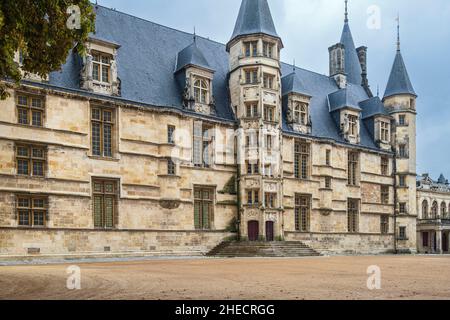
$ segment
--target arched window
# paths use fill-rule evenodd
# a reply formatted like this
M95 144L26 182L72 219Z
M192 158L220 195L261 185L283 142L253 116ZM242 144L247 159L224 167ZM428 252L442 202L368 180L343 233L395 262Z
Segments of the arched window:
M206 80L199 79L194 82L194 97L196 102L199 103L207 104L208 102L208 85Z
M445 202L442 202L441 207L441 218L445 218L447 214L447 207Z
M422 203L422 219L428 219L428 204L427 200L424 200Z
M308 113L307 106L304 104L302 104L301 107L300 116L301 124L303 125L307 125L307 121Z
M438 214L438 203L435 201L432 206L431 213L431 217L432 219L436 219Z

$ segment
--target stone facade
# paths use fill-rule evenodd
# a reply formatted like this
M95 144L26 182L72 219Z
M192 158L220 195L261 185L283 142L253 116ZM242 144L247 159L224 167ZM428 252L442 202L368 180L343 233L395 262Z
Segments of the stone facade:
M317 97L307 92L298 81L295 67L292 75L283 75L280 54L283 44L270 25L259 32L246 33L238 22L235 34L227 45L228 74L218 76L203 54L204 49L194 35L194 42L178 53L174 66L173 80L179 90L179 106L173 107L146 104L121 97L121 88L128 85L120 72L121 44L96 38L90 40L88 55L81 61L79 89L71 90L49 83L28 81L10 90L10 97L0 104L0 256L59 255L204 254L225 239L281 241L302 241L322 253L346 254L373 254L395 252L416 252L417 201L428 197L423 190L416 194L416 129L415 94L398 94L385 96L381 112L368 114L350 99L348 92L358 85L348 83L345 67L348 45L343 42L330 49L331 77L321 76L320 81L339 92L328 110L337 127L338 137L314 134L317 123L310 119ZM370 104L373 98L367 83L366 52L362 48L352 53L363 72L363 97ZM228 96L232 117L221 117L215 96ZM217 94L217 78L226 83L227 94ZM258 0L258 10L268 13L266 0ZM386 121L387 129L382 140L380 120ZM287 76L293 78L290 89L283 88ZM242 12L238 19L250 19L252 13ZM248 3L244 0L242 10L246 10ZM150 86L159 86L153 78Z

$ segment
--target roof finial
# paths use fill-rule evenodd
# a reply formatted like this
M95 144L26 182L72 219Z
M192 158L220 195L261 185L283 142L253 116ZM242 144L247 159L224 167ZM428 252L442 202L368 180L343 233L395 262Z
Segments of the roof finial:
M348 0L345 0L345 23L348 23L349 22L348 15Z
M378 83L377 85L377 95L379 98L380 94L380 88Z
M196 28L194 25L194 29L193 38L194 43L196 43Z
M293 71L295 74L296 70L296 62L294 57L293 64Z
M400 40L400 15L398 14L396 19L397 23L397 51L400 52L400 43L401 45Z

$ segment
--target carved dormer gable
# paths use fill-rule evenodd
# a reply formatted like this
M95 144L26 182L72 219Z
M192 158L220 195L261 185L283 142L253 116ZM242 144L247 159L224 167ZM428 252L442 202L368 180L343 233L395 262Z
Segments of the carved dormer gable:
M209 65L206 59L197 44L197 41L194 37L194 42L190 45L178 53L175 68L175 76L182 91L183 107L196 112L206 114L215 114L215 100L213 94L213 81L214 71Z
M347 87L347 88L339 90L329 95L328 96L329 110L335 120L339 126L342 138L346 141L353 144L359 144L361 139L360 133L361 123L361 109L358 104L357 96L353 94L351 88Z
M311 134L312 130L311 112L310 108L311 96L303 82L294 70L293 72L282 79L282 88L284 111L285 109L288 125L295 131L305 134Z
M15 62L18 63L22 77L22 79L27 80L39 82L44 82L48 81L48 75L43 76L39 76L38 74L26 72L22 70L23 64L25 57L26 53L21 49L20 49L15 52L14 59Z
M81 71L81 88L90 91L97 93L118 96L120 96L120 83L117 65L117 56L120 45L107 41L90 37L86 45L87 51L86 55L83 59L83 67Z
M373 97L359 103L362 110L362 118L368 130L371 134L375 143L381 148L385 150L391 150L392 134L392 130L391 123L393 119L389 114L387 110L381 101L379 97Z

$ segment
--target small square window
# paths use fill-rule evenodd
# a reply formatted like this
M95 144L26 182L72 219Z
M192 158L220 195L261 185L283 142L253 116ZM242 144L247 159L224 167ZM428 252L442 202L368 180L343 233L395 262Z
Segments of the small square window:
M407 212L406 207L406 203L400 203L399 206L399 210L400 214L406 214Z
M332 181L331 177L325 177L325 188L327 189L331 189L331 185Z

